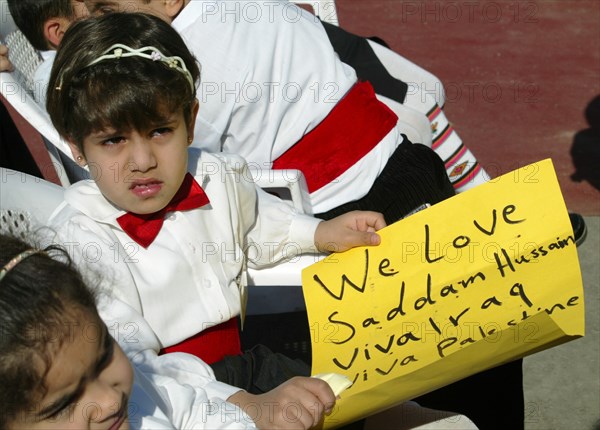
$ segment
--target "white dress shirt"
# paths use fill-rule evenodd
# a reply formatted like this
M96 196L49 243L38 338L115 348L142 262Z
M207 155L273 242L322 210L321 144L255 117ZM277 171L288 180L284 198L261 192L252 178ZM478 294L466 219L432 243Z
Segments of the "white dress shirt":
M203 391L188 384L182 384L161 375L155 375L151 378L144 374L136 372L136 380L133 389L129 408L130 412L129 421L131 430L192 430L205 429L209 430L226 429L257 429L252 420L241 410L234 405L217 398L208 398ZM162 384L159 390L155 387L156 383Z
M255 425L251 418L234 404L228 403L225 399L210 395L206 389L206 381L214 378L209 367L196 357L182 353L172 353L157 358L158 372L149 370L146 366L134 365L134 383L129 402L129 421L131 429L149 430L210 429L256 429Z
M314 16L292 4L285 1L253 2L239 1L212 1L194 0L188 3L173 22L173 26L183 37L187 45L201 64L201 81L198 94L200 107L195 133L195 144L212 152L224 151L241 155L252 165L264 169L322 121L337 103L357 81L355 70L340 61L335 53L321 24ZM364 196L368 191L402 138L397 126L364 157L332 182L310 194L313 212L319 213Z

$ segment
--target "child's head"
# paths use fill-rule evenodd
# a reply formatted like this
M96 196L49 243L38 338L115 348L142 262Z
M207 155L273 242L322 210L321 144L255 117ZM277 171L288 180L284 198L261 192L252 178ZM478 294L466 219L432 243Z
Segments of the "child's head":
M88 164L92 175L105 197L121 209L140 214L155 212L165 207L178 190L187 170L187 148L192 141L197 104L195 84L199 77L198 64L177 32L168 24L155 16L131 13L115 13L77 22L67 31L58 51L51 74L47 100L47 109L55 127L69 142L75 159L82 164Z
M190 0L85 0L85 4L92 15L101 15L116 12L128 12L147 13L155 15L165 20L170 23L180 12Z
M71 265L65 252L54 248L40 251L17 239L0 234L0 405L0 429L66 429L111 428L128 429L127 404L133 381L131 366L99 317L95 306L94 297L86 287L80 275ZM118 421L122 422L121 426L111 427Z
M34 47L39 50L43 50L56 49L60 42L65 32L72 22L88 15L87 9L82 0L8 0L8 4L10 12L16 24Z

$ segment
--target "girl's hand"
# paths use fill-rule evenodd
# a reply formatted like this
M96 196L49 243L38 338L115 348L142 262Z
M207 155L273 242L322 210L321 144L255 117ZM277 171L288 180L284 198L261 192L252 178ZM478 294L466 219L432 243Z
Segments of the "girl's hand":
M315 233L315 245L319 251L326 252L342 252L351 248L359 246L367 246L378 245L381 241L379 235L375 232L386 226L386 224L382 214L376 212L364 211L352 211L327 221L324 221L319 224Z
M0 44L0 72L6 71L10 71L14 70L12 65L8 59L8 48L4 45Z
M324 414L331 411L335 402L335 396L329 385L321 379L306 377L294 377L276 388L264 394L255 395L242 391L236 393L229 397L228 402L235 404L250 415L259 429L307 430L316 426L322 421Z

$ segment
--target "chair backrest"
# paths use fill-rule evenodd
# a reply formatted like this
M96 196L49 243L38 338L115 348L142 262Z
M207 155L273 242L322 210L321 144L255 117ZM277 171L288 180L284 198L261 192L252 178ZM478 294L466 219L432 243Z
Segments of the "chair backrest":
M27 174L4 168L0 168L0 231L16 235L25 232L30 229L35 230L47 225L50 217L53 212L64 199L64 188L39 178Z
M313 13L317 16L323 21L336 25L339 25L339 22L337 12L337 8L334 0L290 0L294 3L301 5L307 5L311 7Z
M434 97L436 104L441 107L445 105L445 97L444 88L440 80L434 75L428 71L420 67L388 48L369 39L368 42L378 58L392 76L400 80L407 82L409 86L409 92L422 92ZM419 69L418 75L420 80L419 82L412 82L411 76L406 76L406 71L415 69Z
M45 109L37 104L33 97L34 79L34 72L42 61L39 54L31 45L26 38L17 28L9 12L6 0L0 0L0 39L9 47L9 58L14 67L14 71L0 73L0 93L15 111L21 116L43 137L46 149L62 185L67 185L78 180L89 177L89 173L76 164L73 159L68 145L59 135L53 126ZM43 171L48 166L38 166Z
M6 45L11 49L10 59L15 69L14 73L29 95L32 95L35 83L34 78L35 71L42 62L41 54L32 46L24 35L18 30L14 30L5 36Z

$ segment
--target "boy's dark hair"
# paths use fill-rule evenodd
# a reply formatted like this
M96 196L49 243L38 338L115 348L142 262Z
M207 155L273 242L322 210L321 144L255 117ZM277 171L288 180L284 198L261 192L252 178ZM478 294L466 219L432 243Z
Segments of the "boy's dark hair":
M182 72L162 62L136 56L101 61L90 66L92 62L101 56L113 45L118 43L136 49L152 45L165 56L179 56L184 62L194 82L198 81L200 73L198 64L177 32L167 23L155 16L135 13L113 13L103 16L91 18L74 23L65 34L58 51L51 73L47 99L47 108L54 126L62 136L75 142L81 151L84 138L94 132L110 128L120 131L137 130L146 130L154 124L162 123L170 116L182 109L188 126L191 121L191 116L196 97L196 91Z
M47 50L51 48L50 44L44 35L44 26L46 21L51 18L62 17L70 20L74 20L74 13L71 0L8 0L8 5L10 13L14 20L16 25L29 41L33 47L39 50Z
M80 312L93 316L97 316L94 296L86 286L80 274L73 266L67 252L57 247L49 247L24 259L6 273L0 281L0 406L0 428L7 428L8 424L16 419L19 414L33 409L45 394L45 376L50 369L53 356L74 329L71 323ZM26 250L32 249L31 245L10 236L0 235L0 269L15 257Z

